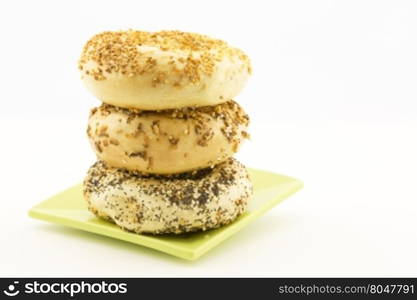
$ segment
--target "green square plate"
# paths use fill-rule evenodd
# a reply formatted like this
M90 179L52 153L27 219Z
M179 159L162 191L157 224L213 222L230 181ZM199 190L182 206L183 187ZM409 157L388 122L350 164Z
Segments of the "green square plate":
M285 176L259 170L249 169L250 174L254 187L254 196L250 199L248 210L234 222L221 228L202 232L179 235L162 235L158 236L134 234L124 231L115 225L97 218L87 210L87 207L82 195L82 185L78 184L38 204L29 211L29 216L46 221L59 224L114 238L159 250L184 259L195 260L237 232L293 193L302 188L303 184L298 180Z

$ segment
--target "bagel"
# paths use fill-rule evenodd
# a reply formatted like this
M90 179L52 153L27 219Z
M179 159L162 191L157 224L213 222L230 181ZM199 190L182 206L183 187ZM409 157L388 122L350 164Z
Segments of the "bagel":
M215 106L157 111L143 111L135 109L127 109L105 104L92 110L88 121L87 134L91 144L96 153L98 160L102 160L112 167L124 168L134 171L156 174L174 174L208 167L222 162L228 159L238 150L244 139L248 137L247 128L250 119L235 101L229 101Z
M248 200L252 193L252 186L246 168L235 159L231 158L225 162L214 167L193 172L185 173L169 178L163 176L147 175L107 166L104 162L98 161L90 168L84 181L84 195L90 211L99 217L112 222L126 230L137 233L150 233L154 234L173 233L177 234L214 228L230 223L245 211Z
M84 46L79 62L81 77L87 88L97 98L106 103L121 107L148 110L172 109L193 106L207 106L222 103L234 98L243 88L251 72L251 67L249 59L241 50L229 46L226 42L198 34L176 31L145 32L129 30L113 32L109 31L98 34L91 38Z

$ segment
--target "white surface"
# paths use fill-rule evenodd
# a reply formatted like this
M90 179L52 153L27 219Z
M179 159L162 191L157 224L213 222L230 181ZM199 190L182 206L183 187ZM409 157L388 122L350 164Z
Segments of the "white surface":
M0 3L0 72L1 92L0 127L1 141L0 276L417 276L417 142L416 138L417 122L416 86L417 78L416 7L412 1L289 1L207 2L203 5L178 1L116 2L71 1L65 2L12 1ZM248 52L252 59L255 72L246 89L238 98L252 118L252 141L246 144L238 156L247 165L297 177L305 181L305 188L247 228L196 262L188 262L126 243L29 219L26 212L31 206L81 180L94 157L85 137L87 110L98 103L82 86L76 68L76 62L82 45L93 33L106 29L130 28L149 30L173 28L205 33L224 39Z

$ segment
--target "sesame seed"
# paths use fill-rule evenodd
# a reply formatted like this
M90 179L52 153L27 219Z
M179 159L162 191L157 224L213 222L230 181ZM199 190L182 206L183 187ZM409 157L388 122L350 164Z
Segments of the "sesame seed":
M107 31L96 35L85 44L79 62L79 69L87 75L91 75L97 81L105 80L107 74L118 73L132 77L147 74L152 74L151 84L156 87L161 84L170 84L175 87L180 87L187 84L195 84L200 82L202 76L210 76L214 73L217 63L226 58L230 59L239 58L248 73L252 73L249 59L241 50L229 46L226 42L199 34L175 31L145 32L141 31L129 30L113 32ZM178 52L177 56L169 55L168 68L165 72L155 71L157 60L141 49L142 45L146 46L157 47L164 52ZM170 83L166 78L168 73L176 74L178 79ZM86 66L90 61L95 62L96 67ZM184 52L189 54L184 58Z

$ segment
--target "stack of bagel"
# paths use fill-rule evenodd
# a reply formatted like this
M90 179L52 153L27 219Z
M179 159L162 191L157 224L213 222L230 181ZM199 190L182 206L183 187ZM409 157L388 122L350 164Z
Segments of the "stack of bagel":
M148 32L129 30L128 31L104 32L94 36L84 46L79 63L81 76L88 90L103 103L91 110L88 122L87 134L98 160L89 170L84 181L84 195L90 210L99 217L113 222L122 228L131 232L156 234L171 233L182 233L214 228L230 223L244 212L252 192L252 186L246 168L232 157L248 135L249 117L233 99L242 89L251 73L250 61L244 53L222 41L198 34L174 31Z

